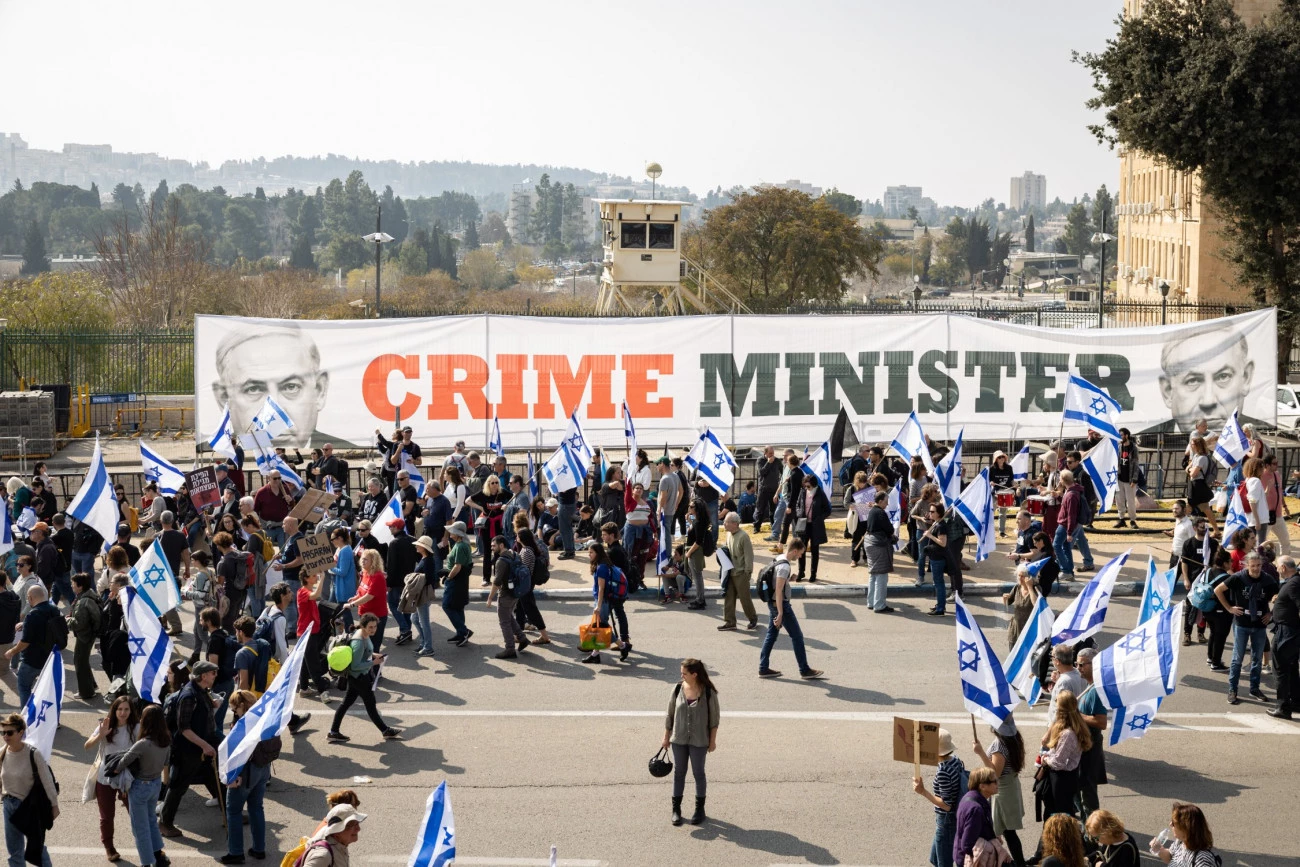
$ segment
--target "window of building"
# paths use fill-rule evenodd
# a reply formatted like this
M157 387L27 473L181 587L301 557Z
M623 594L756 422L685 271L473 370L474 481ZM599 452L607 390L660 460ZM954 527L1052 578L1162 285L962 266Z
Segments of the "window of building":
M674 249L675 243L675 223L649 223L649 249Z
M621 230L620 247L624 249L645 249L647 245L647 222L621 222Z

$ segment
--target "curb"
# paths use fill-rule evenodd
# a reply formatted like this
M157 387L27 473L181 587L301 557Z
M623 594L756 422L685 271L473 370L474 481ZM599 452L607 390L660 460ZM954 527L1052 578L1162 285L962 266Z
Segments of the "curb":
M800 583L791 585L791 598L854 598L867 596L868 587L864 584L841 585L837 584L813 585ZM536 589L535 594L538 599L591 601L591 591L587 588L565 588L556 590ZM1015 585L1009 582L969 584L966 588L965 597L998 597L1013 590ZM911 583L888 586L887 595L894 598L933 598L933 585L919 587ZM1142 596L1143 586L1133 582L1116 582L1112 596ZM1055 595L1067 597L1076 594L1085 585L1080 582L1058 583ZM629 595L629 599L653 600L658 592L647 589ZM471 588L470 599L477 601L487 600L487 591ZM713 586L705 590L705 598L719 599L723 597L722 591Z

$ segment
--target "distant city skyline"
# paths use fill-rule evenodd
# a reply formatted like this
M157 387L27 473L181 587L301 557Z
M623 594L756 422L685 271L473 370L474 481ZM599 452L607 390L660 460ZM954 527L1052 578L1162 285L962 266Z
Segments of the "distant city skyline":
M652 159L664 165L663 183L705 195L710 189L799 181L877 201L889 186L914 185L939 204L973 206L986 199L1007 201L1007 179L1032 166L1064 201L1117 183L1118 158L1088 134L1089 75L1069 59L1071 50L1098 50L1113 33L1120 4L1067 4L1046 16L1040 4L1010 0L989 6L944 0L918 5L818 0L794 7L767 0L698 4L668 0L646 9L584 2L469 4L457 8L398 1L375 11L335 2L256 4L235 0L214 8L135 0L124 8L82 0L0 5L0 33L56 32L63 46L111 46L118 52L67 50L53 60L44 39L10 38L0 59L0 75L31 84L8 88L2 130L21 133L31 147L57 151L70 142L216 165L229 160L336 154L371 160L552 164L633 177Z

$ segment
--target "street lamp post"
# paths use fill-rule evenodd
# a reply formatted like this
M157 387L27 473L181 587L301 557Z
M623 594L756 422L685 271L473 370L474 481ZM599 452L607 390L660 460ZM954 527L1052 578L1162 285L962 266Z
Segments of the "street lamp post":
M383 244L395 240L394 237L381 231L382 206L378 206L376 217L376 232L363 236L363 240L375 244L375 266L376 272L375 305L377 319L382 316L381 303L381 249Z
M914 284L913 295L913 302L914 312L919 312L919 302L922 295L922 291L920 287L920 275L913 275Z
M1097 328L1104 328L1104 297L1105 275L1105 261L1106 243L1115 238L1106 233L1107 215L1103 209L1101 217L1101 231L1093 235L1091 239L1092 243L1100 245L1098 288L1098 317Z
M1162 298L1162 310L1161 325L1167 324L1167 301L1170 289L1169 281L1161 279L1159 286L1159 290Z

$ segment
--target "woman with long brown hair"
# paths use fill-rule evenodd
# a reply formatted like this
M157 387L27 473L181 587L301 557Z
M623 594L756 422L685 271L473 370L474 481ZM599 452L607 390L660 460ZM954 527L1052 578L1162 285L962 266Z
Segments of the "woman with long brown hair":
M1019 776L1025 765L1025 744L1012 716L1008 716L994 731L995 738L987 753L978 738L974 741L973 750L985 766L997 774L998 789L991 802L993 830L995 834L1002 837L1016 867L1024 867L1023 847L1016 833L1023 828L1024 810L1021 786Z
M1071 816L1059 814L1049 818L1045 824L1040 845L1043 858L1039 863L1040 867L1086 867L1083 842L1077 821Z
M683 798L688 760L694 777L696 797L695 810L689 821L692 825L704 822L707 783L705 772L705 756L716 749L716 736L720 718L717 690L710 678L704 664L699 659L687 658L681 664L681 680L674 689L668 707L661 750L672 749L674 764L674 775L671 823L676 826L682 824L681 805Z
M1175 802L1171 812L1170 830L1174 839L1167 847L1156 848L1156 842L1152 844L1153 852L1161 861L1174 867L1216 867L1220 862L1213 849L1213 836L1203 813L1197 805Z
M1056 703L1056 715L1042 741L1045 751L1041 757L1041 763L1048 780L1047 794L1042 797L1044 818L1057 813L1073 814L1075 798L1081 788L1079 767L1082 755L1093 746L1091 732L1079 712L1077 698L1070 690L1064 690L1054 696Z
M172 740L161 705L148 705L142 713L137 740L124 754L121 761L123 767L131 768L133 776L129 792L129 809L132 828L140 864L167 867L171 863L163 850L163 841L156 812L161 785L162 773L167 764Z
M121 695L112 702L107 714L84 744L85 749L97 748L93 793L98 806L101 840L109 862L117 862L121 857L114 847L115 805L119 800L126 809L130 778L129 774L110 777L105 773L104 763L110 756L127 751L135 741L138 733L139 718L129 697Z
M1204 438L1193 435L1188 444L1188 462L1186 470L1188 479L1187 500L1189 507L1192 511L1202 513L1211 523L1212 531L1217 533L1217 523L1215 513L1210 504L1214 497L1207 478L1210 468L1210 458Z

